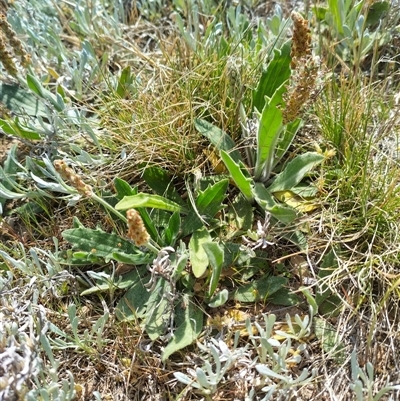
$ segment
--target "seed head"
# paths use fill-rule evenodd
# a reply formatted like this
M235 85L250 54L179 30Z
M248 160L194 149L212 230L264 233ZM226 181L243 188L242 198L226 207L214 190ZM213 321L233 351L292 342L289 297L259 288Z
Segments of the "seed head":
M308 101L313 100L316 86L316 80L318 75L319 65L316 60L312 55L310 28L308 28L308 21L303 18L299 13L293 11L292 16L294 24L292 39L291 58L291 67L292 71L291 78L288 90L285 96L286 107L283 111L283 122L286 124L294 120L301 112Z
M21 41L17 37L15 32L10 25L7 20L5 14L0 12L0 59L5 69L10 75L15 76L17 75L17 69L15 63L13 59L13 55L21 57L21 65L26 68L31 61L30 55L24 49ZM7 46L7 41L8 43L8 49Z
M64 160L55 160L53 163L56 170L63 178L69 181L74 188L80 193L90 198L93 194L92 187L89 185L83 182L82 178L71 168L67 164Z
M139 213L134 209L129 209L126 214L127 218L127 225L128 229L127 236L138 246L142 246L146 244L150 239L150 237L145 227L141 217Z

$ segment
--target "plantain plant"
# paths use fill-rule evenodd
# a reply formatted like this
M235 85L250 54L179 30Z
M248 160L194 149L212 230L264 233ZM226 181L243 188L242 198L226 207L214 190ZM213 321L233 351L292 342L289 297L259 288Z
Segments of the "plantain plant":
M324 160L324 156L316 152L308 152L297 156L283 164L284 157L303 123L300 112L309 99L315 87L318 70L317 64L311 54L311 39L307 23L298 13L293 13L294 26L292 43L288 42L279 49L274 49L274 55L268 64L260 79L257 87L252 94L252 109L253 119L247 119L243 104L241 109L242 140L244 144L244 156L239 151L237 145L229 135L209 122L199 119L195 121L195 127L202 134L207 137L219 152L222 160L234 183L249 203L255 203L283 224L290 224L298 215L299 210L304 209L304 201L316 195L316 188L309 184L303 185L302 181L313 168ZM288 197L300 199L297 210L277 200Z

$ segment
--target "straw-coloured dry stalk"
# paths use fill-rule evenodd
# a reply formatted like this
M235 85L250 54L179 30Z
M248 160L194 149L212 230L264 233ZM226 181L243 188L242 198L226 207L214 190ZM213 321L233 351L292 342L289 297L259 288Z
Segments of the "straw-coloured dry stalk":
M15 32L7 21L6 16L0 12L0 59L5 69L10 75L15 76L17 75L17 68L13 59L13 56L19 56L21 60L21 65L25 67L30 63L31 59L23 47L22 43L17 37Z
M293 11L292 16L294 24L292 39L291 57L292 59L291 63L292 73L290 86L285 96L286 106L283 112L283 118L285 124L294 120L300 113L304 106L309 100L312 95L315 91L315 85L319 67L312 55L310 30L308 27L308 21L303 18L299 13Z
M128 231L127 236L138 246L142 246L148 243L150 239L150 237L145 227L141 217L139 213L134 209L129 209L126 214Z
M61 160L55 160L53 163L56 170L64 179L69 181L73 187L77 189L78 192L90 198L93 194L92 187L89 185L84 183L82 179L72 168L68 167L65 161Z

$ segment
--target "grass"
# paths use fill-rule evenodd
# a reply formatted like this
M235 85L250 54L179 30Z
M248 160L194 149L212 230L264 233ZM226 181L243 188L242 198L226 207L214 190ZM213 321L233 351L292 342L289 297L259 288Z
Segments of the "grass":
M319 44L322 64L317 97L310 99L301 129L272 179L296 156L316 149L325 159L306 174L300 195L290 207L308 206L295 220L285 224L254 203L249 205L241 194L242 185L234 185L212 144L195 127L200 118L229 134L242 152L248 143L242 139L240 104L251 119L253 93L274 51L283 44L290 21L277 10L260 20L260 4L248 1L240 7L223 7L205 0L198 6L193 2L135 2L129 15L121 2L114 6L100 0L53 8L51 1L11 4L7 18L33 62L28 69L9 57L2 59L14 95L23 100L16 106L1 95L8 108L21 117L19 130L9 128L14 118L1 120L4 132L20 140L21 146L2 161L0 271L0 398L28 400L116 399L219 400L229 399L262 400L318 399L353 400L397 399L399 395L398 337L399 267L399 164L398 69L388 61L398 37L386 38L376 25L364 26L378 35L367 51L358 47L326 17L311 20L312 41ZM140 249L126 239L125 209L117 207L123 196L138 193L164 195L161 200L150 194L137 210L152 241ZM383 22L392 33L399 29L393 3ZM52 165L55 159L64 159L74 171L61 177ZM96 196L82 195L80 182L90 186ZM307 247L296 247L292 234L306 239ZM40 102L35 114L31 111L32 93ZM289 207L282 196L271 194L281 207ZM171 199L180 206L179 213L169 212ZM365 16L377 12L371 5L362 9ZM35 132L41 139L32 141L29 132ZM248 180L252 172L241 167ZM164 358L172 343L177 347ZM19 48L15 55L25 60Z

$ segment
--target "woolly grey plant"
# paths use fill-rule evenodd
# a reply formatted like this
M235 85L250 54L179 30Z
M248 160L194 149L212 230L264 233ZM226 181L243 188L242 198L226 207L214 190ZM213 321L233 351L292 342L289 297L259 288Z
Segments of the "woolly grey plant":
M374 368L372 364L368 361L365 369L360 368L357 359L357 354L355 348L351 355L351 363L352 377L353 383L350 385L350 389L354 391L357 401L376 401L380 400L383 396L394 390L400 390L400 385L389 385L385 386L379 390L375 395L374 392ZM388 400L394 400L395 398L390 397Z
M188 369L189 375L179 372L174 373L175 378L179 381L198 390L202 394L207 396L213 394L217 391L219 383L227 380L226 373L236 366L239 359L248 356L248 346L242 347L237 347L239 340L240 333L238 330L235 334L233 347L232 351L224 341L212 338L209 342L204 345L198 342L199 348L207 353L211 358L212 362L205 358L203 367L198 367L195 369Z
M188 374L177 372L173 374L177 380L195 389L203 395L210 396L217 391L219 385L235 378L236 382L239 378L247 383L246 387L252 388L246 396L246 400L252 400L256 390L260 388L267 393L263 400L277 399L286 400L286 396L296 393L297 389L309 383L314 379L316 372L305 369L297 376L293 373L291 367L300 363L302 359L301 354L306 352L306 343L294 344L292 340L299 340L306 337L310 334L309 327L313 316L295 322L300 326L298 330L288 323L289 332L282 342L274 337L276 333L273 329L276 320L276 316L272 314L263 314L264 324L256 322L252 324L248 318L246 322L246 327L249 337L249 341L245 347L238 347L240 332L236 331L232 350L224 341L213 339L204 344L198 343L198 347L205 353L201 356L204 365L195 369L188 369ZM229 376L228 372L235 369L235 374ZM291 318L287 315L287 323Z
M244 235L242 238L246 246L253 250L260 248L264 249L268 246L274 245L274 242L268 240L269 235L270 222L271 214L266 210L265 215L264 224L259 219L257 222L257 228L256 233L248 229L248 239Z
M67 379L61 379L58 374L59 363L54 357L46 332L49 326L44 309L38 302L39 292L37 286L37 282L30 280L29 284L12 288L10 284L13 278L10 271L6 282L2 277L0 283L0 400L17 400L22 399L30 401L43 400L50 400L69 401L75 399L74 380L71 374L67 373Z

